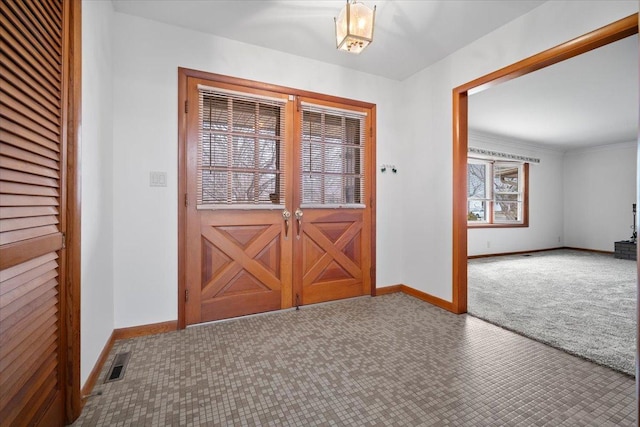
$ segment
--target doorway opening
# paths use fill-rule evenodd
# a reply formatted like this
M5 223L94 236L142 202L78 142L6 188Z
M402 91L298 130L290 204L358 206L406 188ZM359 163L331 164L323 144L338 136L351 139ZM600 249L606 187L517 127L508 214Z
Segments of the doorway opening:
M638 15L631 15L599 29L484 76L453 89L453 206L452 301L453 311L457 313L466 313L467 307L467 224L468 219L467 202L468 110L468 96L480 92L501 83L535 71L638 33Z

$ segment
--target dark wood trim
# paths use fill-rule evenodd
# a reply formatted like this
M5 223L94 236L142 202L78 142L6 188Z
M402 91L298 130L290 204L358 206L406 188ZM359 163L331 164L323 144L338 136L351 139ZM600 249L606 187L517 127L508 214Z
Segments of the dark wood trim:
M424 292L403 284L399 284L378 288L376 291L376 296L388 295L389 294L401 292L414 297L448 311L455 313L454 308L452 303Z
M83 404L81 397L80 368L80 302L81 214L81 153L80 149L81 115L81 0L68 0L63 2L63 67L61 92L62 96L62 139L61 154L62 183L60 227L65 236L63 248L60 252L60 352L61 360L60 377L62 381L62 393L64 404L64 419L66 423L71 423L80 416Z
M186 208L187 188L185 176L187 171L186 158L187 134L187 116L185 109L188 94L187 79L188 75L183 68L178 68L178 178L178 283L178 328L183 330L186 326L185 315L186 293L186 247L185 243L186 237Z
M94 366L82 389L82 394L83 404L92 392L94 387L98 380L103 367L107 360L111 350L115 342L115 331L112 333L107 341Z
M616 253L613 251L606 251L583 248L571 247L564 246L562 249L568 249L580 251L595 253L600 254L609 255L613 255Z
M519 255L531 253L543 252L557 250L561 249L565 249L565 247L555 247L553 248L537 249L533 250L521 251L510 252L494 253L490 254L472 255L467 257L467 259L475 259L493 257L505 256L514 255Z
M163 333L175 331L178 329L178 321L168 321L159 323L123 328L115 329L113 332L113 336L115 340L127 339Z
M372 296L379 296L400 292L402 292L402 286L404 285L390 285L392 286L388 286L374 289L374 295Z
M402 292L406 294L414 297L448 311L455 313L453 303L434 296L430 294L424 292L410 287L406 285L402 285Z
M468 145L468 96L502 83L573 57L638 33L638 14L634 14L606 26L503 68L457 87L453 89L453 220L452 239L453 237L452 282L453 307L455 313L465 313L467 308L467 241L466 200L466 164Z
M377 175L376 143L377 133L377 115L376 106L374 105L370 108L371 114L371 135L369 147L370 156L369 169L367 177L370 178L371 184L370 190L371 192L370 209L371 233L370 232L371 257L370 261L371 267L371 289L370 291L372 296L376 296L376 282L377 268L376 257L377 253L376 244L376 222L377 200L376 196L377 192L377 183L376 179Z
M186 325L185 299L186 291L186 261L185 256L187 247L185 242L186 236L186 212L185 199L187 192L186 174L187 170L186 160L187 134L188 128L185 107L188 96L188 78L194 78L213 81L220 83L244 87L249 89L293 95L298 98L303 97L330 103L339 103L371 110L371 137L370 150L371 160L370 164L371 190L371 259L372 274L371 281L372 296L375 288L375 266L376 246L375 241L376 171L375 159L376 151L376 105L372 103L339 97L277 85L185 68L179 66L178 71L178 314L177 327L183 329Z
M470 95L482 91L499 84L563 61L638 33L638 14L634 14L627 17L544 51L469 82L454 89L458 93L466 92Z
M453 225L452 266L452 303L454 313L465 313L467 308L467 212L467 162L468 140L468 97L467 92L457 93L454 89L453 98L453 216L452 221Z

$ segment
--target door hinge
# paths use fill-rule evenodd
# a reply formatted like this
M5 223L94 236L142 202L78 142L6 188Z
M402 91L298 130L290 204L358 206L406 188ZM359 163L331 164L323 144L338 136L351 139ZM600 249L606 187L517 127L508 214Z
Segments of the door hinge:
M189 290L187 290L189 289L185 290L185 302L188 302L189 300Z
M186 100L185 103L185 113L188 113L188 100Z
M189 194L185 193L184 202L185 207L188 207L189 206L188 195Z
M63 232L62 235L62 249L65 249L66 247L66 233Z

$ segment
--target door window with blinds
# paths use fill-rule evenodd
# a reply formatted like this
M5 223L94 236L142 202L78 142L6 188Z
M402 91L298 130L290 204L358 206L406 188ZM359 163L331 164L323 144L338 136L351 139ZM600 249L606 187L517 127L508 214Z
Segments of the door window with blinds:
M199 86L199 125L200 131L198 149L198 208L251 207L280 207L284 204L285 196L284 153L285 107L286 99L271 98L214 88Z
M301 206L306 207L343 207L364 208L364 174L365 124L366 114L357 112L302 103L301 128Z

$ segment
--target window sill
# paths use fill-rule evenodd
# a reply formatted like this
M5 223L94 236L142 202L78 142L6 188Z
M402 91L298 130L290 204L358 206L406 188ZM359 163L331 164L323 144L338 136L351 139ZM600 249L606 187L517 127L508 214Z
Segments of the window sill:
M467 222L467 228L470 229L495 228L524 228L528 227L528 223L471 223Z

